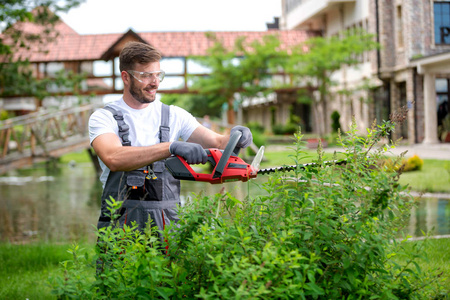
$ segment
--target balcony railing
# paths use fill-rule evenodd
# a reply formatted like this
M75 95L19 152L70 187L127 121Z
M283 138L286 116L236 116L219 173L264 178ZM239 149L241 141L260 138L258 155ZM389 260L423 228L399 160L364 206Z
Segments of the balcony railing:
M306 2L311 1L309 0L286 0L285 3L285 12L288 13L292 11L300 5Z

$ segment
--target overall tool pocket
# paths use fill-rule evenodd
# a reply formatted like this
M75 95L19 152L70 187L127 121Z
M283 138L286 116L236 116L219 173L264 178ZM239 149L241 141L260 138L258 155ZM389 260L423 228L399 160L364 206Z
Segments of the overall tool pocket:
M128 189L128 195L127 199L136 200L147 200L160 201L162 198L162 180L153 170L151 166L150 166L136 170L127 172L126 182Z

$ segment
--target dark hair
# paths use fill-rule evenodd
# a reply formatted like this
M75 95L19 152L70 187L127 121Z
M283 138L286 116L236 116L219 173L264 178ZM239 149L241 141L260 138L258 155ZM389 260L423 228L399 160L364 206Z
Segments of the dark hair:
M128 42L124 47L121 52L119 58L119 67L120 71L129 70L133 70L136 64L145 64L160 61L162 56L160 51L148 44L140 42Z

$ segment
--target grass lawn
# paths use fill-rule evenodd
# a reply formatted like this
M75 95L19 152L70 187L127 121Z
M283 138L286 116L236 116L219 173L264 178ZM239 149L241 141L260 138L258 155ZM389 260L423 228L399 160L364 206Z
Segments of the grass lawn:
M57 299L51 293L51 289L48 282L49 277L62 274L59 268L60 262L71 259L71 255L67 251L71 246L65 243L59 244L54 243L50 244L45 243L41 243L22 245L14 245L7 243L2 243L0 246L0 299ZM93 245L86 244L84 248L93 250Z
M450 161L439 160L429 159L424 159L424 164L422 170L403 173L400 177L400 184L407 184L411 186L412 190L420 192L435 192L450 193Z

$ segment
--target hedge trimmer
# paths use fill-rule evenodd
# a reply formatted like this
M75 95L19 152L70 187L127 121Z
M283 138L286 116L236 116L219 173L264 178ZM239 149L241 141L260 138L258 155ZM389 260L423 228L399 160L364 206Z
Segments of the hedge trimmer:
M261 169L259 167L264 154L264 145L259 149L251 164L248 164L238 156L240 149L235 147L241 136L241 132L236 132L231 137L226 147L223 151L215 148L205 149L208 156L208 161L212 167L212 173L198 173L180 156L173 156L167 159L165 164L170 173L177 179L182 180L186 180L208 182L212 184L217 184L234 181L241 181L245 182L252 178L256 178L258 174L265 174L282 171L291 171L299 168L303 169L308 167L316 165L316 163L310 163L298 165L283 166L271 168ZM335 164L340 165L346 163L346 160L325 161L324 164L329 165Z

